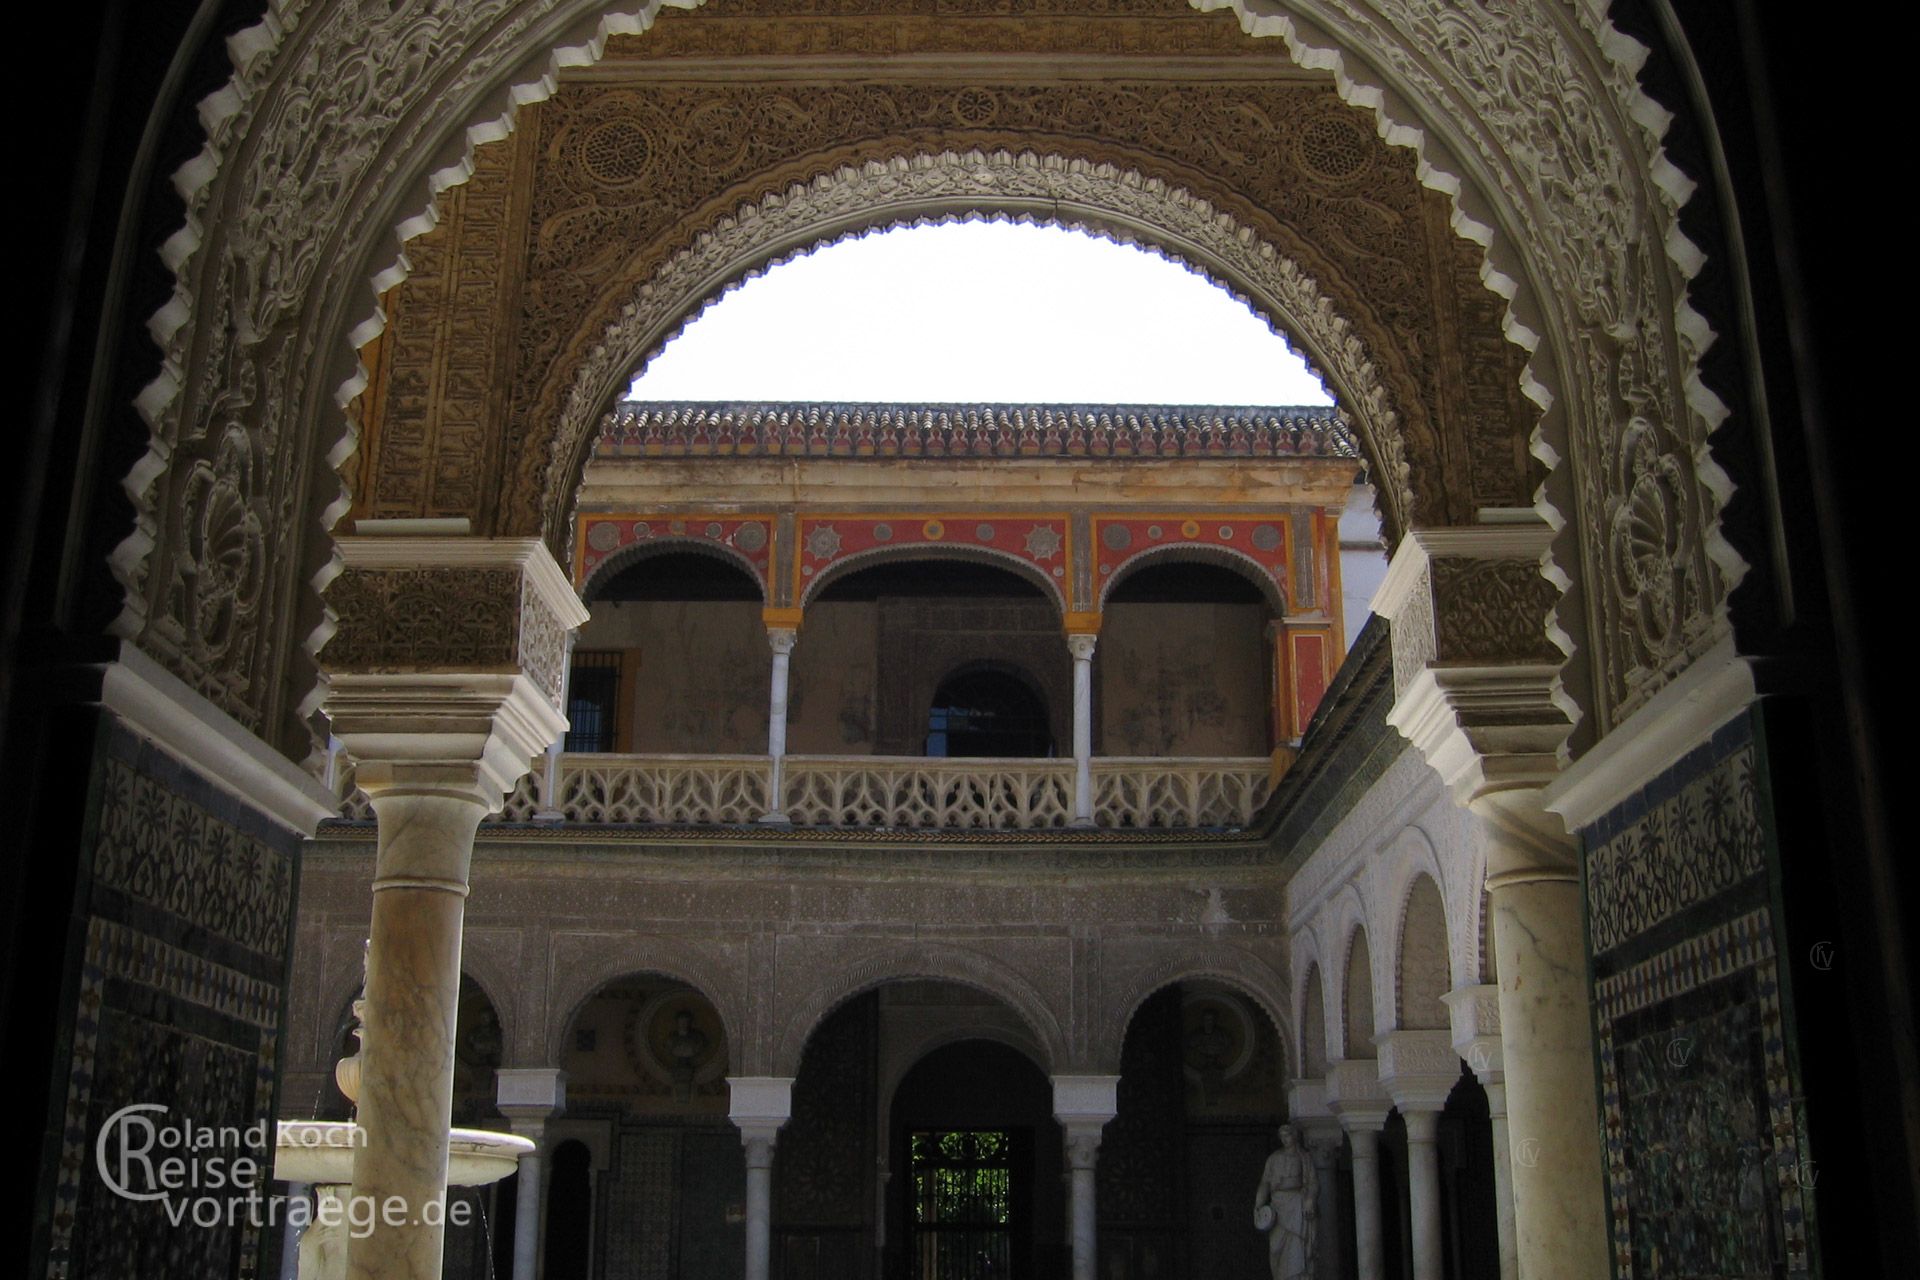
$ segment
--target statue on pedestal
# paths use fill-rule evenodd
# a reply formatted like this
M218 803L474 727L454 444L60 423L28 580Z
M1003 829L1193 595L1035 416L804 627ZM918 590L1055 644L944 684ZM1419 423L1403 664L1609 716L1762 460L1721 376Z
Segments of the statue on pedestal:
M1317 1173L1295 1127L1284 1125L1278 1131L1281 1146L1268 1157L1257 1188L1254 1221L1255 1228L1267 1232L1271 1280L1309 1280L1313 1262L1317 1221Z

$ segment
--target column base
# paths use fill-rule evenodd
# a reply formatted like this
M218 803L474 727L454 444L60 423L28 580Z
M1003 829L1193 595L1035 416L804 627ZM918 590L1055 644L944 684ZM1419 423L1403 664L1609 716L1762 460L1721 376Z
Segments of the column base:
M757 824L765 826L791 828L793 824L788 814L778 811L774 811L763 815L755 820Z

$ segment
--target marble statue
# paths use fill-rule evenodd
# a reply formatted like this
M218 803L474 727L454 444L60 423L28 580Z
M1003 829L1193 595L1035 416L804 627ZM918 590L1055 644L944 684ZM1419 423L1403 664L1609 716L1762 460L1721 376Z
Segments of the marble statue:
M1287 1124L1279 1129L1280 1147L1268 1157L1257 1188L1254 1222L1257 1229L1267 1232L1271 1280L1308 1280L1313 1262L1317 1221L1317 1174L1295 1128Z

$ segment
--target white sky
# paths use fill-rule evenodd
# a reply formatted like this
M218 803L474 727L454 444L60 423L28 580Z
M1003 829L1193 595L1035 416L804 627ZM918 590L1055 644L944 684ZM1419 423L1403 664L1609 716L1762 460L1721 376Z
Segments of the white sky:
M973 222L893 230L830 246L772 270L722 298L666 347L632 387L637 399L1039 402L1301 405L1333 402L1305 366L1249 308L1184 267L1146 252L1059 228Z

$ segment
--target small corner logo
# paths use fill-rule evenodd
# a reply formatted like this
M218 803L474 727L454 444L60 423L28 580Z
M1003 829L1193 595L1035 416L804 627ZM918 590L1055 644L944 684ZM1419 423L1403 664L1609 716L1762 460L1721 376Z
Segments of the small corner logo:
M1532 1168L1537 1166L1541 1148L1540 1140L1528 1137L1515 1144L1514 1159L1521 1167Z
M1833 942L1823 940L1814 944L1810 950L1810 963L1814 969L1824 972L1832 968L1835 957L1835 948Z
M1665 1050L1665 1058L1668 1065L1676 1068L1686 1066L1691 1058L1694 1047L1694 1040L1688 1036L1674 1036L1667 1044Z

